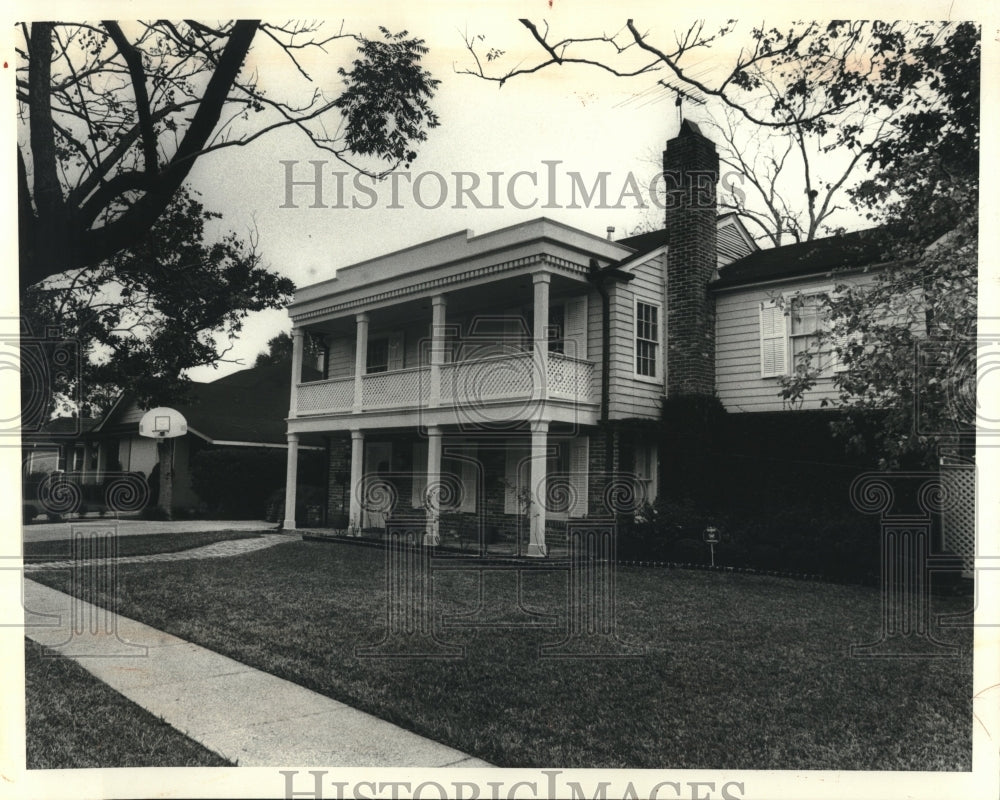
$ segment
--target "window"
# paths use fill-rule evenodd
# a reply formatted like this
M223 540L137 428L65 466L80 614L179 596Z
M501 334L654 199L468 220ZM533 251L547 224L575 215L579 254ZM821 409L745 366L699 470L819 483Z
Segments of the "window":
M388 370L388 352L389 350L387 337L368 341L366 371L368 374L384 372Z
M760 305L760 352L762 377L775 377L789 374L789 367L796 371L807 369L818 370L819 375L828 376L838 368L835 352L827 341L820 350L820 335L827 324L823 305L827 291L790 295L780 301L767 301Z
M548 348L549 352L563 354L565 350L565 307L561 304L549 306L548 315Z
M369 339L368 343L366 365L366 372L370 374L402 369L404 365L403 333L394 333L387 336L383 336Z
M659 307L642 301L637 301L635 308L635 371L638 376L656 378L658 373L659 343L660 339L659 326Z
M823 316L821 295L810 295L793 298L789 303L789 338L792 369L796 372L804 371L809 368L815 369L818 365L817 360L820 356L818 349Z

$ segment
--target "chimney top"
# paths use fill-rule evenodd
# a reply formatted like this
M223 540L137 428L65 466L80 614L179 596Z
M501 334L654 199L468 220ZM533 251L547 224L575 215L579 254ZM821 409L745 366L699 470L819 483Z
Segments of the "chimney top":
M615 230L615 226L608 226L606 229L607 234L607 238L609 241L612 240Z
M678 136L698 135L703 137L703 134L695 123L689 119L684 119L681 124Z

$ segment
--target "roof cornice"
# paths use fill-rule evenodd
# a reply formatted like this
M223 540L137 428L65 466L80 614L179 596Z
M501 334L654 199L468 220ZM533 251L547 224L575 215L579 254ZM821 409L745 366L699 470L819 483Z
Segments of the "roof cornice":
M439 290L443 287L474 280L539 264L554 270L585 277L589 271L587 266L544 252L537 253L448 275L432 278L407 285L334 303L299 313L290 315L294 324L353 309L368 306L403 297Z

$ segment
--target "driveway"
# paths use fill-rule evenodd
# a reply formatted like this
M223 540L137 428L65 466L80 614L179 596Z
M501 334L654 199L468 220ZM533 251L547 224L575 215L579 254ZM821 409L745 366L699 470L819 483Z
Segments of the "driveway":
M95 517L69 522L32 524L22 526L23 541L30 542L70 539L74 528L84 526L101 525L108 526L117 525L119 535L145 535L232 530L237 531L276 531L276 524L261 520L235 520L231 521L204 520L151 521L128 519L123 520L105 519Z

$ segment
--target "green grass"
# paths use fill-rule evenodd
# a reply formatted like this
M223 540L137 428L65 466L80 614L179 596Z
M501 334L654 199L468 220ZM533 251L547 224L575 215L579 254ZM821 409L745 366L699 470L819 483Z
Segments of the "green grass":
M616 575L620 637L645 647L644 656L627 659L550 659L538 657L538 645L561 638L559 631L449 630L441 638L466 646L463 661L356 658L355 647L379 641L385 630L384 555L380 549L316 542L295 542L237 558L120 567L119 612L312 689L504 767L958 770L971 770L972 702L971 633L951 628L939 634L967 647L961 658L858 659L848 656L848 645L878 637L881 595L874 589L738 574L622 567ZM441 572L433 580L438 614L472 610L477 590L472 572ZM524 576L524 601L530 608L565 615L566 575L546 572ZM970 600L935 597L935 611L964 611ZM53 587L69 590L68 576L48 572L38 578Z
M194 741L108 687L77 664L53 651L26 640L26 760L28 769L206 766L234 766L230 762Z
M118 556L134 556L178 552L223 541L253 538L258 538L261 534L257 532L229 531L214 531L210 532L187 532L168 534L126 535L118 536ZM23 543L23 555L26 562L39 562L65 560L72 557L72 539L67 539L45 541L27 542Z

